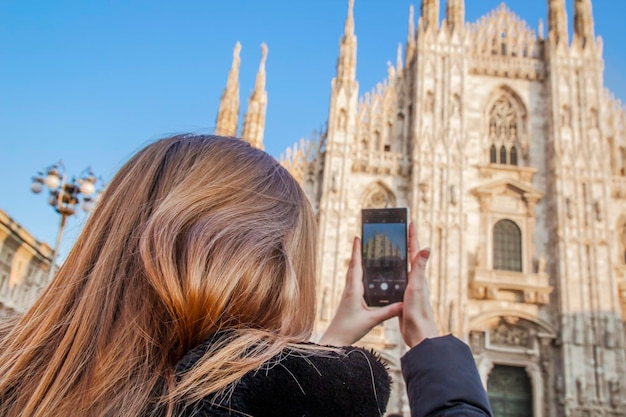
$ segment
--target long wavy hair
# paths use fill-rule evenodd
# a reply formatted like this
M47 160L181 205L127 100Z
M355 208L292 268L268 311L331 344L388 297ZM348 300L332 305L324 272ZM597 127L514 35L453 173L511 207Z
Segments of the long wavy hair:
M309 339L314 321L316 230L314 216L306 196L291 175L270 156L236 138L182 135L153 142L130 159L113 178L61 268L48 287L25 314L4 325L0 337L0 415L4 417L125 416L173 415L177 401L191 401L226 389L252 369L257 368L286 347ZM225 334L181 380L174 370L182 355L218 332Z

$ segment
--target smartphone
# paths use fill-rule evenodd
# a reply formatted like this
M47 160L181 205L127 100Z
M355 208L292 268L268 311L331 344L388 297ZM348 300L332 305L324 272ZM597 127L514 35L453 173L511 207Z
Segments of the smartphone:
M383 209L362 209L362 254L363 276L365 290L364 295L367 306L379 307L402 301L408 277L408 208L387 208Z

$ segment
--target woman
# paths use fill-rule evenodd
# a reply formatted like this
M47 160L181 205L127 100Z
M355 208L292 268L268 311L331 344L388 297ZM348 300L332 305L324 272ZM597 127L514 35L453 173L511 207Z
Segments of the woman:
M389 379L381 362L369 352L355 348L335 348L307 343L314 321L316 228L310 205L297 183L273 158L237 139L212 136L177 136L149 144L126 163L111 182L59 272L28 312L4 325L0 333L0 417L85 416L256 416L269 415L298 416L383 415L389 392ZM430 307L404 308L402 304L369 311L363 304L359 247L357 238L345 293L336 317L320 344L350 345L381 321L401 314L405 338L410 334L410 344L436 334ZM422 277L427 251L419 252L412 232L413 281ZM425 296L418 290L408 298Z

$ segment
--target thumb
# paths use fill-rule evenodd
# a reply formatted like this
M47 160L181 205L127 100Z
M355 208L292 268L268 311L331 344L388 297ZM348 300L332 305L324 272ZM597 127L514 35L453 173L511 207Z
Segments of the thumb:
M379 324L388 319L398 316L402 313L403 309L403 302L398 302L384 307L378 308L374 310L371 310L372 314L372 318Z

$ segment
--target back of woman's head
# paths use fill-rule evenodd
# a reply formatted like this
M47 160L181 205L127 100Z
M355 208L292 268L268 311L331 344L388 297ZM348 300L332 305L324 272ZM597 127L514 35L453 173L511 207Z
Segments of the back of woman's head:
M147 277L161 299L178 331L184 351L215 330L237 327L265 329L293 336L307 337L313 318L314 264L312 255L315 251L312 238L315 233L309 207L303 192L287 171L268 155L237 139L213 137L177 137L152 145L138 155L132 168L125 176L129 181L117 200L105 203L112 212L127 199L137 198L136 211L150 211L150 216L142 224L138 247ZM151 179L142 184L142 194L130 183L145 174ZM127 230L135 228L133 224L127 223Z
M172 395L192 397L221 389L278 352L287 342L303 340L309 336L314 318L315 255L315 226L310 206L298 184L272 157L238 139L209 136L178 136L155 142L137 153L114 177L65 262L43 295L0 344L0 403L1 416L77 415L139 415ZM173 370L180 357L217 331L228 335L230 347L201 361L180 388L174 388ZM200 380L205 381L204 388L193 387ZM267 349L249 349L263 344Z

